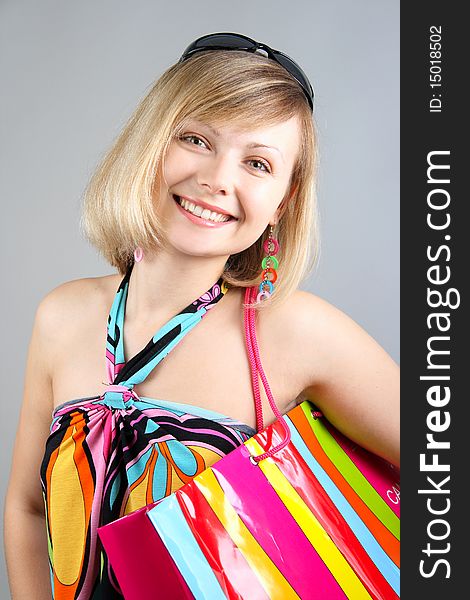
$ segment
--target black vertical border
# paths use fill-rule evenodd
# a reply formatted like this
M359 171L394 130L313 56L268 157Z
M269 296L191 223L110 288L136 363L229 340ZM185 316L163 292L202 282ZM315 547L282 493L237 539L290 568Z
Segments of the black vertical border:
M401 3L401 324L401 372L402 506L401 597L405 599L447 600L468 597L469 555L467 539L470 535L469 468L470 459L469 396L465 375L470 372L468 296L470 225L467 208L470 203L465 177L470 173L467 99L464 91L469 77L468 24L464 21L462 4L455 2L431 2ZM424 472L420 468L420 454L428 452L428 463L434 451L426 450L427 417L434 408L427 401L427 388L440 382L420 381L420 375L445 373L427 370L428 339L437 335L448 335L450 340L435 344L451 352L435 361L449 366L450 381L439 383L449 386L451 396L447 405L440 408L443 422L447 410L450 418L449 428L434 437L450 443L450 448L438 451L439 462L450 465L450 472ZM433 231L427 224L428 194L433 185L427 182L428 152L449 150L451 154L436 161L450 164L449 184L438 186L450 192L450 226L444 231ZM441 64L442 86L433 90L430 86L430 30L432 26L441 27ZM459 291L460 305L456 308L430 308L427 299L427 287L441 290L443 295L451 287ZM439 332L434 324L428 329L427 316L436 311L449 313L451 325L448 332ZM439 541L428 536L430 521L443 518L450 526L449 536ZM438 263L445 275L446 264L450 269L450 279L447 284L433 285L428 280L428 268ZM441 486L448 494L420 494L417 490L434 488L427 480L428 475L439 485L449 474L450 480ZM433 93L442 95L442 112L429 112L429 103ZM427 258L428 245L433 256L442 245L449 246L450 258L444 249L434 263ZM448 528L442 523L436 523L430 527L433 535L444 536ZM440 516L430 514L427 505L428 497L434 510L445 509L450 504L448 512ZM420 563L423 559L422 568L430 577L420 575ZM428 542L432 551L425 554ZM444 218L444 211L435 216Z

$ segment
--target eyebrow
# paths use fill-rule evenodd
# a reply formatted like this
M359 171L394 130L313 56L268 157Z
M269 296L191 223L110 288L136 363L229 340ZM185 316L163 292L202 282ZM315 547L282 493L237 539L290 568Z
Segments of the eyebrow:
M281 151L276 147L263 144L257 142L253 142L247 145L247 147L251 149L252 148L265 148L274 150L278 152L284 163L285 161ZM220 136L220 132L216 129L210 125L206 123L202 124L207 127L214 135L218 137Z
M276 147L258 143L255 142L250 144L246 147L251 148L256 148L260 147L261 148L265 148L274 150L278 152L282 160L284 161L284 158L280 150Z

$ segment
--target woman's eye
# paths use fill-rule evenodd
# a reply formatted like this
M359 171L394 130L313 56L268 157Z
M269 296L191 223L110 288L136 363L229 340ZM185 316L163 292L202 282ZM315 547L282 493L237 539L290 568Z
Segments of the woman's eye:
M189 143L199 146L198 142L200 142L205 145L204 141L202 139L195 135L182 135L184 136L180 136L180 139L184 141L189 140ZM190 140L194 140L196 141L195 143L192 141Z
M254 169L264 171L269 173L270 172L270 168L268 163L259 159L253 159L248 162L254 163L256 165ZM260 164L261 166L263 168L260 168Z

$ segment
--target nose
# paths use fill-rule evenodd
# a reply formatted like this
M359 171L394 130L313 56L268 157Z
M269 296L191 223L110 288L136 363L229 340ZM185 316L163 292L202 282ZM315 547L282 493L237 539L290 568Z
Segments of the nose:
M226 155L221 155L208 158L203 167L198 168L197 181L199 185L214 194L230 195L233 191L235 186L235 165L233 159Z

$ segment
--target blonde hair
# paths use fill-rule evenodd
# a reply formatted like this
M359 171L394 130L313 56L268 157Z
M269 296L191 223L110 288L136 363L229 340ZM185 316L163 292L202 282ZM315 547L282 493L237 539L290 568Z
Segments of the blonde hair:
M299 85L288 72L274 61L263 56L242 51L219 51L200 52L184 62L173 65L156 81L130 118L113 145L105 155L85 189L81 225L86 238L123 276L133 262L133 253L136 246L157 251L164 244L164 228L158 214L159 201L154 192L159 186L159 166L164 159L170 142L181 133L187 119L193 118L214 126L228 124L247 130L276 124L297 116L300 124L301 138L297 161L294 166L288 191L281 203L278 222L273 235L279 240L277 279L274 292L269 300L249 305L257 309L283 302L315 267L319 249L316 197L317 143L315 127L310 108ZM229 286L244 287L260 284L262 270L261 263L264 256L263 244L269 233L268 226L259 239L243 251L230 256L225 266L223 277Z

